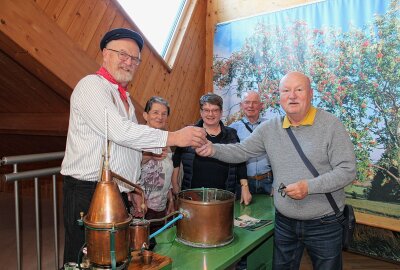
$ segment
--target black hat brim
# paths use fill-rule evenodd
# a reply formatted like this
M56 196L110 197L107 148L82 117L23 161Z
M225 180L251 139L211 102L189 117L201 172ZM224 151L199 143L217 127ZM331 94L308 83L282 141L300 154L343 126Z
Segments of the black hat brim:
M110 41L115 40L126 38L134 40L137 44L139 48L140 52L141 51L144 45L144 41L141 35L138 33L132 30L124 28L116 28L106 33L100 42L100 49L103 50Z

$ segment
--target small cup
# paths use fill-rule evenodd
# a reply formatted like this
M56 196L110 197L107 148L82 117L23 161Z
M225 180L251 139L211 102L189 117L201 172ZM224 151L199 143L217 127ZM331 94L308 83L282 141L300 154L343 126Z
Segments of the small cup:
M141 219L134 219L130 225L129 228L131 241L130 242L130 246L131 250L140 250L143 246L143 244L149 245L150 223L149 221Z
M132 251L131 254L131 262L141 264L143 263L142 255L141 251Z
M68 262L64 264L64 270L76 270L77 268L77 264L74 262Z
M143 263L146 265L151 264L153 256L153 252L148 250L144 250L142 253Z

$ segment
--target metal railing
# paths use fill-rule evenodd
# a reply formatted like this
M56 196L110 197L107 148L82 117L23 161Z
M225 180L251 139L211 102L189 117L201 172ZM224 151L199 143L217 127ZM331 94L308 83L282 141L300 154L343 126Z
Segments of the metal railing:
M41 259L40 236L39 203L39 190L38 185L39 177L52 175L53 193L53 210L54 218L53 216L54 228L54 243L55 261L56 269L59 269L58 254L58 238L57 209L57 202L56 175L60 173L61 167L57 167L34 170L18 172L18 165L24 163L29 163L62 159L64 156L64 152L55 152L51 153L47 153L4 157L0 160L0 165L13 165L13 173L5 174L3 175L3 179L7 182L14 182L15 215L16 227L17 264L17 269L21 270L21 254L20 231L19 194L18 185L19 181L34 180L35 208L36 238L37 269L41 270Z

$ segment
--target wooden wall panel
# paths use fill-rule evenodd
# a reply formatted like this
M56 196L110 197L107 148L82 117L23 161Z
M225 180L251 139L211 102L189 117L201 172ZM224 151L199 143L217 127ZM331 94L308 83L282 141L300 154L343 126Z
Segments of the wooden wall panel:
M99 22L90 42L87 46L86 48L86 52L91 58L96 59L96 58L100 51L98 46L94 46L94 44L99 44L102 37L103 37L104 33L104 29L110 29L113 21L116 16L117 9L114 5L110 5L110 1L108 1L106 11L103 15L100 22ZM100 63L100 60L97 62Z
M67 31L69 27L72 23L74 18L75 17L82 2L82 0L71 0L65 1L49 0L52 2L65 2L64 8L63 8L56 21L57 23L65 33Z
M194 95L188 87L178 92L178 97L173 101L182 100L187 100L188 104L181 104L181 106L177 106L176 115L180 116L186 114L196 115L197 117L192 121L188 121L189 119L182 118L180 119L175 119L182 125L193 124L199 117L199 97L205 92L203 79L205 64L205 47L200 48L195 44L202 44L205 39L205 23L204 18L206 9L204 8L197 14L193 18L194 23L189 26L189 33L186 39L188 51L187 50L186 55L182 55L185 59L183 60L182 71L183 76L177 78L183 85L187 85L189 88L189 82L199 89ZM200 73L201 77L197 77Z
M76 44L80 33L82 33L84 28L85 28L86 23L91 21L93 15L92 12L96 2L96 0L82 0L80 5L76 13L72 22L69 26L67 32L67 33Z
M132 94L134 93L137 99L140 100L142 99L144 93L143 88L144 90L144 86L148 80L148 75L151 71L151 65L152 67L151 58L151 52L149 48L145 46L142 51L141 53L141 57L142 61L132 81L129 86L133 91Z
M46 9L44 8L48 5L49 1L50 0L34 0L35 3L43 9Z
M49 3L48 4L44 9L42 8L44 10L48 17L50 17L52 20L57 21L63 9L66 4L66 2L62 1L53 1Z
M78 34L77 40L76 41L79 46L84 50L86 51L92 40L94 34L96 30L104 15L109 3L109 1L101 1L95 0L95 4L92 11L91 12L90 20L85 22L85 24L81 31Z

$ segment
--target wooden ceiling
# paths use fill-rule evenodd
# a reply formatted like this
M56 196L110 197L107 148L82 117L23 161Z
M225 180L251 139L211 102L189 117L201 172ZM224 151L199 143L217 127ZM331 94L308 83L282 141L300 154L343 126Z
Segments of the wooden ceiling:
M65 135L68 124L69 101L60 95L10 57L4 51L0 50L0 133L17 134L33 134L56 135Z
M49 87L12 59L2 51L0 51L0 67L1 71L0 76L0 113L40 113L51 112L64 113L68 111L68 102L62 97L61 97Z
M62 97L48 86L14 60L4 52L0 50L0 125L1 133L30 134L65 135L68 124L69 101Z
M84 51L80 50L66 34L38 9L36 2L30 1L18 1L0 1L0 134L65 136L67 132L69 113L69 99L73 87L82 76L98 68L98 64L86 55Z

